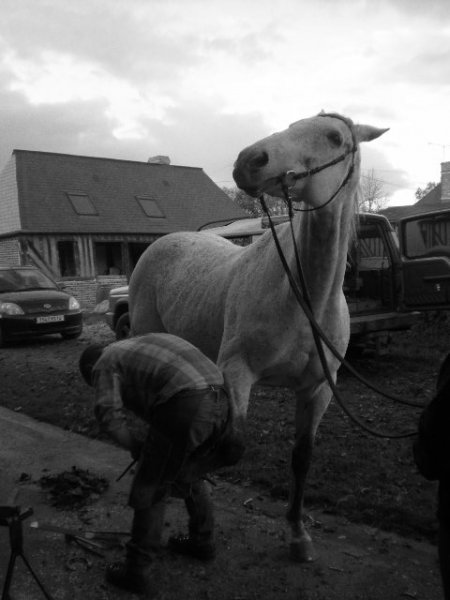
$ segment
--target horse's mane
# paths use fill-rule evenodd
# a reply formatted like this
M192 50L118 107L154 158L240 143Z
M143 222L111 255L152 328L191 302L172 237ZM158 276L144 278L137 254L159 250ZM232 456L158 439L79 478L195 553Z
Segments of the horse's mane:
M317 115L323 117L325 116L339 119L343 121L347 124L350 129L352 129L354 125L354 122L348 117L336 112L327 112L323 110Z
M359 224L359 208L362 203L362 190L359 181L355 191L355 195L353 201L354 216L353 216L350 227L349 248L357 238L357 232ZM318 116L336 118L343 121L349 128L353 133L354 124L353 120L339 113L335 112L328 112L321 110Z
M349 249L356 240L357 242L357 234L359 226L359 222L360 206L362 205L363 195L361 185L358 181L358 183L354 194L353 205L354 214L350 224L349 247Z

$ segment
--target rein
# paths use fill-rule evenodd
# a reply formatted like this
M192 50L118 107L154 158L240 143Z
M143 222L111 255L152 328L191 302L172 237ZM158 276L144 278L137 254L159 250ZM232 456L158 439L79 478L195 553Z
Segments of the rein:
M296 266L301 288L298 285L283 253L268 207L263 196L260 197L260 203L267 216L277 251L289 281L290 286L298 302L302 308L311 326L315 344L324 374L336 400L343 411L354 423L373 436L381 438L398 439L409 437L416 435L416 431L397 434L382 433L368 426L352 413L346 405L330 371L324 350L324 344L339 361L349 372L370 389L395 402L417 408L423 408L423 406L386 393L358 373L338 351L317 322L313 312L311 300L302 268L292 223L293 211L292 202L284 186L283 190L289 210L289 218L291 237L294 245ZM324 204L309 210L315 210L329 204L346 184L354 170L354 155L357 149L352 128L346 123L351 130L353 142L353 149L329 163L315 168L316 173L342 161L352 151L352 162L346 177L337 190ZM314 173L310 171L306 174L299 173L297 179L302 178Z

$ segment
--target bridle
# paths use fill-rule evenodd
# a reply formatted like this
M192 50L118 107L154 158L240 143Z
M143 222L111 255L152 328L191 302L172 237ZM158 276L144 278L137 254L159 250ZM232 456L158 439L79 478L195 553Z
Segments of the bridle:
M339 186L329 199L319 206L308 208L297 208L293 207L293 210L300 212L311 212L322 208L330 204L339 193L346 185L353 175L355 164L355 155L358 149L354 131L348 120L341 116L333 113L322 113L317 116L322 117L329 117L338 119L344 123L350 131L352 140L352 147L335 158L323 164L301 172L289 171L279 175L276 179L281 185L286 201L289 196L289 188L293 186L298 181L314 175L335 165L345 160L350 154L352 159L346 175Z
M270 227L277 251L289 281L291 289L304 312L310 324L315 344L325 377L331 389L336 400L343 411L354 423L375 437L395 439L410 437L416 435L416 431L397 434L389 434L380 432L368 426L364 423L349 410L338 389L329 368L324 349L324 344L346 369L368 387L385 397L395 402L417 408L423 408L423 406L386 393L359 374L338 351L318 323L314 316L311 299L302 268L292 222L293 216L293 210L300 210L306 212L321 209L333 200L348 182L354 170L354 159L357 147L353 130L349 123L339 115L322 113L318 116L330 116L342 120L349 128L352 134L353 148L322 165L301 173L288 172L279 176L282 186L284 178L288 173L296 180L311 176L343 161L348 155L352 153L352 161L345 177L338 188L324 204L310 209L293 209L292 200L289 195L287 186L283 191L288 208L290 230L295 253L296 267L300 283L300 287L294 277L281 247L275 227L263 195L259 198L261 205L268 218Z

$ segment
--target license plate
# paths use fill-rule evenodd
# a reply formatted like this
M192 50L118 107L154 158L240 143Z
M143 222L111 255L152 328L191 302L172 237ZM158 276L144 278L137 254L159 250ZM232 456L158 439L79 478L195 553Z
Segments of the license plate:
M36 319L36 323L39 324L55 322L59 322L64 321L64 315L50 315L52 316L47 316L37 317Z

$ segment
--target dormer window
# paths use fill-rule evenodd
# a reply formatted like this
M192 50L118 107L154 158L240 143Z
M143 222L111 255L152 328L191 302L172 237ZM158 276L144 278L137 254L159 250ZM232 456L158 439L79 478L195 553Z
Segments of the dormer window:
M88 194L84 193L77 193L65 192L75 212L79 215L98 215L98 212Z
M139 204L146 216L153 218L167 218L158 203L155 199L149 196L135 196Z

